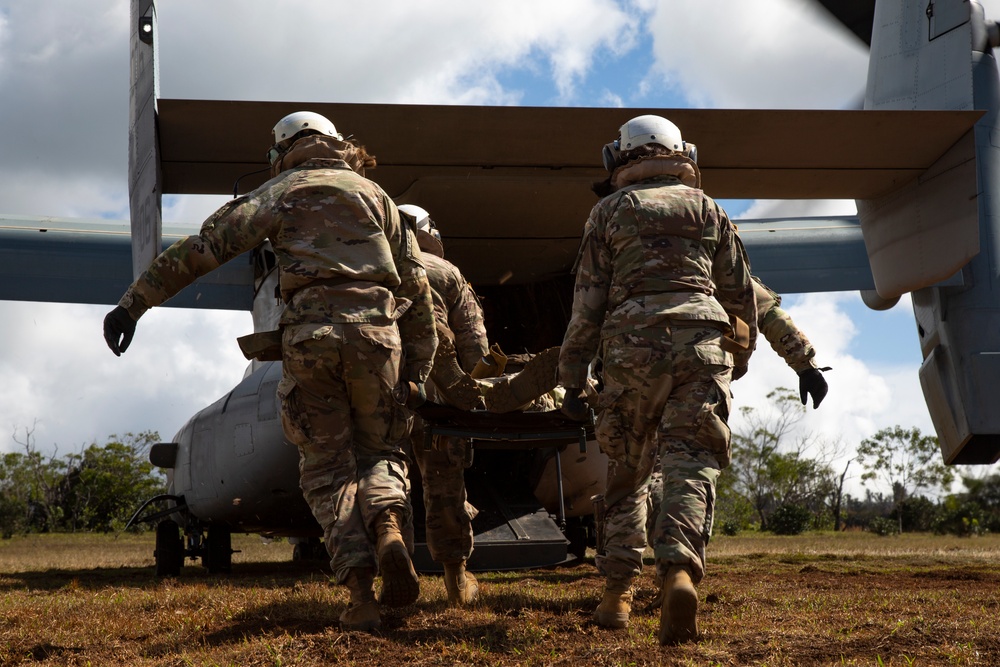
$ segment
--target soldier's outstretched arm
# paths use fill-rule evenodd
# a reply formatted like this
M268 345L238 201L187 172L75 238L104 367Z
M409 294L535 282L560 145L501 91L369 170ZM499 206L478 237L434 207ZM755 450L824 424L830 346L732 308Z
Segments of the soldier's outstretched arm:
M781 298L754 276L754 286L758 310L758 324L761 335L768 341L774 350L799 377L800 398L804 406L808 398L812 398L814 409L818 408L828 391L828 385L822 374L823 369L819 368L814 359L816 352L807 337L796 325L789 314L780 307Z
M797 373L816 366L814 359L816 352L807 337L796 325L788 313L780 307L781 301L780 296L768 288L756 276L753 280L758 314L758 325L760 333L770 344L773 350Z
M104 322L104 337L111 351L118 356L128 348L132 340L136 323L149 308L160 305L202 276L217 268L223 263L255 247L268 235L269 229L266 225L250 225L250 220L257 213L259 202L248 195L227 203L206 220L198 234L177 241L155 258L151 264L133 283L120 300L118 306L107 315Z

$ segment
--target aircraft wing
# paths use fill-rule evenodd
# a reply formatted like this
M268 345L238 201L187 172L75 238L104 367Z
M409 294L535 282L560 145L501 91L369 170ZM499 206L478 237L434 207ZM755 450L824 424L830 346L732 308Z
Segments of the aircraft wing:
M429 210L442 232L447 253L474 285L524 284L566 275L575 259L584 222L596 198L589 186L607 176L600 165L600 150L621 123L640 113L661 113L676 121L699 150L704 189L715 198L873 198L917 179L971 130L981 111L843 111L553 108L159 100L158 130L164 194L232 193L235 182L244 193L267 179L268 128L287 112L308 107L330 117L344 133L352 133L378 157L379 166L369 174L399 203L415 203ZM114 304L131 281L129 229L106 221L73 221L9 216L0 220L1 299ZM859 251L865 250L856 222L838 220L741 223L755 271L776 290L783 292L871 288ZM168 302L168 306L250 309L252 276L249 261L240 257ZM191 230L164 230L163 246Z
M129 228L126 222L6 216L0 219L0 299L9 300L115 304L131 282L131 244ZM874 285L858 220L855 216L817 218L737 220L740 234L748 252L755 274L774 290L783 293L872 289ZM166 306L248 310L252 307L252 270L248 256L242 256L204 277L165 304ZM508 239L505 244L511 254L523 256L534 251L533 260L544 266L552 261L546 239ZM166 227L163 247L190 233L190 229ZM572 263L579 238L568 239L564 261Z
M627 119L643 113L664 114L684 129L686 139L698 145L704 188L714 198L871 199L915 180L972 129L981 111L877 111L565 108L208 101L159 99L158 128L163 193L232 193L236 181L243 193L265 181L270 129L277 120L294 110L309 109L329 117L345 135L352 134L378 158L378 167L369 173L398 203L414 203L428 210L442 232L447 253L474 284L526 283L565 274L573 263L585 219L596 199L589 186L607 176L600 164L600 151Z
M129 223L104 220L71 220L42 217L2 216L0 220L0 299L7 300L107 304L115 305L132 281L132 259ZM248 256L241 256L188 287L164 305L179 307L250 310L252 303L252 270ZM189 234L190 230L166 227L163 236L163 248Z
M769 287L779 293L803 293L807 292L871 290L875 287L861 231L861 223L857 216L834 216L821 218L737 220L739 234L749 255L753 272Z

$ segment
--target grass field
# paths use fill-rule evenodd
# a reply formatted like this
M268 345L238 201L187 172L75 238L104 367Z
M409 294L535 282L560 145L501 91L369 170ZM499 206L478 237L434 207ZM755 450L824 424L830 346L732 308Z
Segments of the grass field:
M915 535L880 538L862 532L791 537L755 535L712 539L709 575L699 588L702 638L695 644L662 648L656 643L658 613L644 608L653 600L652 568L647 567L639 582L629 629L617 631L599 628L590 620L602 587L592 561L551 569L481 575L482 601L465 612L446 608L444 588L439 577L422 577L422 596L414 606L384 613L384 630L377 634L340 632L336 620L346 603L346 591L329 583L325 567L291 562L291 546L282 542L264 544L254 536L234 536L234 573L211 577L197 563L185 567L180 577L156 580L152 571L152 536L44 535L0 540L0 665L655 665L1000 665L1000 535L965 539Z

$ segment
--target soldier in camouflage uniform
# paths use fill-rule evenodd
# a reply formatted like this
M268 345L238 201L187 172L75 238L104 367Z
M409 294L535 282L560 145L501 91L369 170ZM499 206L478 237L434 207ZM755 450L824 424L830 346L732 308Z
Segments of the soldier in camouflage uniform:
M473 549L473 531L471 523L477 512L467 501L464 477L469 443L465 438L450 436L435 436L430 448L426 447L422 419L415 415L412 439L413 450L422 476L426 517L426 538L431 557L443 565L445 585L450 606L458 606L472 604L478 598L478 584L474 576L464 568ZM490 350L482 309L474 292L457 267L444 259L440 236L426 210L409 204L399 207L401 213L413 216L431 290L440 342L427 388L428 399L441 404L459 403L458 407L467 407L461 399L455 400L452 388L456 380L444 376L444 355L455 356L463 372L470 373ZM477 401L479 390L471 378L459 378L472 392Z
M730 377L744 374L756 336L756 309L748 261L734 227L724 211L702 191L693 146L685 143L673 123L657 116L639 116L621 127L619 140L605 147L605 165L611 174L612 193L594 206L587 222L577 265L573 310L560 353L559 378L567 393L562 410L569 416L581 415L590 362L598 355L602 360L604 385L598 399L597 441L610 460L606 496L597 503L598 551L595 563L606 578L604 596L594 616L600 626L626 627L630 610L632 579L640 572L645 545L646 496L655 457L666 472L663 504L653 543L657 570L664 582L659 637L661 643L683 642L697 636L697 593L695 586L705 575L705 550L711 531L717 477L730 460Z
M804 406L810 396L813 401L813 407L817 409L829 389L821 370L814 361L816 351L806 336L795 324L787 312L780 308L781 297L770 289L754 276L753 281L758 317L757 321L759 334L767 340L775 351L799 377L800 398ZM663 476L661 468L657 463L651 477L650 489L647 501L647 540L651 543L663 495Z
M297 112L282 119L274 128L274 146L269 153L272 178L261 187L224 205L204 223L199 233L179 241L162 253L128 290L104 322L106 340L116 356L127 349L139 317L203 275L269 239L279 260L281 296L286 305L281 318L283 377L278 387L284 436L300 450L300 488L322 528L336 581L348 585L352 601L340 619L347 628L374 629L381 623L372 581L379 570L383 579L381 603L390 606L410 605L419 596L419 583L399 528L410 520L406 459L402 449L410 428L406 411L394 400L393 390L402 380L420 384L427 380L437 343L430 290L413 230L402 225L395 205L377 184L363 177L364 168L374 166L374 159L361 147L345 142L329 120L312 112Z

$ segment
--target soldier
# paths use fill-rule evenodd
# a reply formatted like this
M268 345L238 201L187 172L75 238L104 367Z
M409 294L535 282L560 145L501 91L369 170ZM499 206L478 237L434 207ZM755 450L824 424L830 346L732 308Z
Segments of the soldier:
M771 345L774 350L799 377L800 398L804 406L811 396L814 409L818 408L828 391L828 385L822 373L827 368L819 369L814 359L816 352L809 340L795 324L787 312L780 308L781 297L761 282L759 278L752 276L757 308L758 331ZM662 470L656 465L652 474L647 505L647 539L651 544L663 494L662 484L663 480Z
M418 240L431 289L440 342L427 388L427 397L434 402L466 408L477 407L481 401L477 384L468 376L490 349L482 310L474 292L457 267L444 259L440 235L427 211L415 205L406 204L399 207L400 212L415 217ZM473 550L473 532L471 523L476 514L475 508L467 502L464 474L468 442L464 437L436 436L430 449L425 447L423 422L418 415L414 422L412 441L414 454L422 476L426 517L426 538L431 557L443 565L444 579L449 605L460 606L474 603L478 596L478 584L474 576L466 570L466 562ZM462 373L448 373L448 363L454 364L456 355Z
M417 600L420 585L400 530L410 519L406 459L402 449L409 430L408 414L393 398L393 389L403 380L421 385L427 379L437 342L430 291L413 231L402 224L393 201L363 173L376 162L362 147L346 142L327 118L313 112L296 112L281 119L273 128L273 146L268 153L272 178L261 187L224 205L206 220L198 234L182 239L163 252L132 285L103 323L106 342L117 356L129 347L138 319L147 309L161 304L196 279L269 238L277 255L284 308L280 323L283 376L278 388L284 436L300 450L300 487L323 531L336 581L350 589L350 605L339 618L346 628L371 630L382 624L372 582L378 570L383 582L380 604L403 607Z
M619 139L605 147L604 157L612 192L595 205L586 224L577 265L573 309L559 357L559 378L566 391L563 412L577 418L585 412L583 392L590 364L596 355L602 359L604 385L598 399L599 418L594 432L602 450L610 457L606 496L597 503L597 566L606 579L603 598L594 615L598 625L625 628L629 618L632 580L641 570L645 540L646 496L656 454L666 475L663 502L653 544L657 570L663 581L659 639L661 644L691 640L697 636L697 593L695 586L705 575L705 551L711 532L716 479L730 460L730 378L744 375L757 333L754 295L746 253L727 214L701 190L694 145L685 143L677 126L662 117L647 115L634 118L621 126Z

